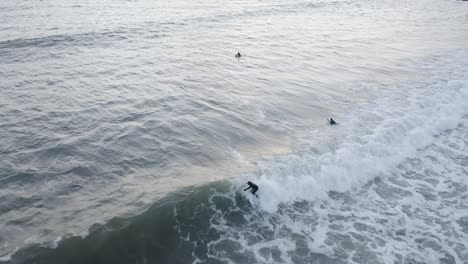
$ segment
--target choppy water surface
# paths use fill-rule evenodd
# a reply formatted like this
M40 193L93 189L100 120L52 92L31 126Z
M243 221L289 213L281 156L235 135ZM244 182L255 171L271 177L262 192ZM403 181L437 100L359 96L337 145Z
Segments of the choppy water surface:
M0 262L12 263L468 263L468 131L468 3L459 1L363 1L186 1L5 1L0 2ZM259 199L240 191L247 178L260 186ZM338 119L338 126L327 126L327 117ZM238 50L244 56L233 58Z

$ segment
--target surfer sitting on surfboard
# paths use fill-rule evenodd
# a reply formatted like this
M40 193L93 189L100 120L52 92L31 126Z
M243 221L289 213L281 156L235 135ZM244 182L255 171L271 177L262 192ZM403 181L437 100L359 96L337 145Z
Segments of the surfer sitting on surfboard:
M243 190L245 191L251 189L252 189L251 192L251 193L255 195L255 194L258 190L258 186L255 184L249 181L246 183L250 186L247 188Z

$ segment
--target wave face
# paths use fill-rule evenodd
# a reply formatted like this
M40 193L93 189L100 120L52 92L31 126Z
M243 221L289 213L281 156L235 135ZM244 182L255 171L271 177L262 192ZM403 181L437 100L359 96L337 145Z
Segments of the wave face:
M360 108L350 114L337 126L329 128L336 131L336 144L331 151L321 154L303 150L295 154L264 157L257 172L249 175L260 187L258 198L241 191L243 178L187 188L171 194L156 203L144 213L131 218L114 218L105 224L92 227L85 236L64 236L53 248L37 244L16 251L7 261L13 263L148 263L432 263L463 263L468 257L468 200L466 183L468 158L468 75L465 70L468 65L454 58L466 56L466 51L459 51L452 57L437 57L424 65L433 76L418 81L405 82L379 93Z
M452 67L450 60L441 59L438 63L425 65L432 77L416 82L404 82L397 86L378 92L378 97L346 116L338 129L338 145L332 151L322 155L293 155L272 160L262 166L263 170L259 182L265 191L261 194L260 203L263 209L273 212L280 203L314 199L326 197L328 192L332 190L342 192L361 186L377 176L388 175L402 162L417 155L419 150L423 149L433 142L434 137L448 129L454 129L468 112L468 88L467 75L463 68L467 66L463 64ZM466 52L461 52L454 56L466 57Z
M467 169L468 59L467 5L462 1L346 0L249 0L99 1L76 4L68 0L28 1L2 0L0 6L0 263L412 263L468 263ZM257 198L242 190L248 179L261 186ZM339 121L335 127L327 124L329 116Z

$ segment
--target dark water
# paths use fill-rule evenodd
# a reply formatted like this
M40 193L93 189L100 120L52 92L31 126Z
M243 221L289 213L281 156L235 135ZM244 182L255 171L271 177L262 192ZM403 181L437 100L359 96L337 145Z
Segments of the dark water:
M468 263L467 164L468 62L468 5L459 1L217 1L102 1L95 3L68 1L5 1L0 6L0 262L10 263ZM259 199L241 191L246 180L252 180L260 186ZM338 126L327 126L329 116L338 120ZM238 51L244 55L239 59L233 57Z

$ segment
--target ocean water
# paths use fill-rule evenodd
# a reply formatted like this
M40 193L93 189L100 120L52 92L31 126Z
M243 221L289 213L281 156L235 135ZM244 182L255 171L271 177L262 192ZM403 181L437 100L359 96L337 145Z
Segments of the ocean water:
M286 0L189 1L185 0L20 1L2 0L0 10L0 263L369 263L468 263L468 2L451 0L320 1ZM258 198L242 191L248 179L259 185ZM332 116L339 124L330 127L326 120Z

